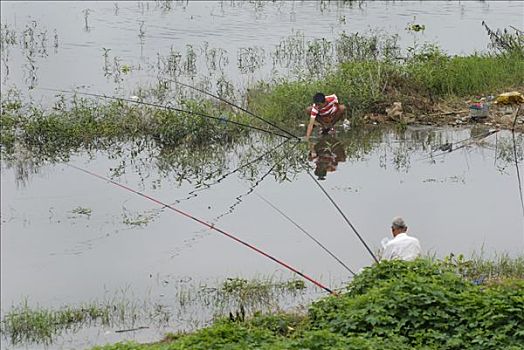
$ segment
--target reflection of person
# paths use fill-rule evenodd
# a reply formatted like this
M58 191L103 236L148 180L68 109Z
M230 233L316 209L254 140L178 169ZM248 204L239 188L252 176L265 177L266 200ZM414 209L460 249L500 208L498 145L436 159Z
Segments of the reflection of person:
M394 217L391 228L393 237L395 237L385 244L384 250L381 260L391 260L396 259L410 261L414 260L421 255L421 247L417 238L407 235L407 227L404 221L401 217Z
M316 164L314 173L318 178L320 180L324 180L328 172L336 171L339 162L344 162L346 159L346 155L343 143L338 140L334 137L330 135L325 135L320 138L316 144L310 143L310 151L308 159Z
M306 140L308 140L315 125L320 125L321 129L321 134L326 134L332 131L334 126L342 117L345 111L346 107L338 102L338 97L334 94L326 96L323 93L319 92L313 96L313 105L307 108L306 112L310 115L310 119L306 133Z

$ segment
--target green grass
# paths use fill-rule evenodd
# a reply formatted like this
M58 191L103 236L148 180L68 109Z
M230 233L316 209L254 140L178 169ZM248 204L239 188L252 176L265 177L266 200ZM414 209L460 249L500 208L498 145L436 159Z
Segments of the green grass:
M244 134L245 130L222 122L191 114L139 105L124 103L120 101L105 104L86 99L75 99L71 108L48 111L32 107L28 111L19 103L8 100L2 101L0 120L1 125L0 142L3 152L10 154L14 152L16 142L35 152L53 155L63 151L67 153L72 152L81 147L91 147L117 141L123 139L144 138L148 137L165 146L175 146L181 144L189 144L193 146L206 145L226 142L236 136ZM220 110L208 101L184 101L182 109L217 117L221 116L239 122L243 122L244 117Z
M121 343L93 348L99 350L232 349L422 349L520 349L524 341L524 280L522 276L524 261L522 257L511 259L504 255L495 260L489 261L475 257L467 274L463 268L467 260L451 257L442 261L438 260L420 259L414 262L388 261L364 269L347 287L347 291L338 296L328 296L313 303L305 314L282 313L264 314L258 313L246 320L232 319L219 319L211 326L192 333L169 334L163 341L153 344ZM486 283L478 285L470 281L478 272L489 273L495 270L497 274L491 274Z
M283 126L307 121L305 110L315 92L336 93L342 102L347 105L354 124L359 124L360 117L370 113L385 113L385 109L395 101L402 102L405 113L415 114L431 112L435 104L448 101L464 101L476 95L493 95L505 90L524 88L524 53L517 40L512 50L499 49L497 53L450 56L434 45L425 45L402 58L397 43L398 38L382 34L363 35L342 33L338 39L331 42L321 39L306 41L300 33L283 40L272 55L277 64L302 67L284 78L259 83L247 91L245 101L249 110L266 119ZM52 110L44 110L35 106L25 106L17 91L11 90L2 95L0 119L0 143L3 153L12 154L17 143L31 150L52 156L60 152L67 153L82 147L94 147L127 138L150 138L163 145L176 146L184 144L195 147L227 142L232 139L247 135L246 129L222 121L176 111L124 102L82 98L75 94L70 101L59 95ZM264 123L210 98L192 99L180 96L172 98L181 109L260 127L267 127ZM166 93L170 93L170 84L159 82ZM139 96L148 96L148 91L139 87Z
M326 296L312 303L305 311L283 312L278 305L280 296L295 298L307 287L302 280L278 281L264 279L250 280L230 278L212 288L204 284L192 291L179 290L176 298L185 312L196 312L191 307L211 308L216 318L212 325L192 333L170 333L160 342L152 344L120 343L94 348L107 350L126 349L377 349L518 349L524 340L524 257L511 258L505 253L490 260L476 254L469 259L451 255L444 259L420 259L414 262L390 261L364 268L338 296ZM12 344L52 344L57 336L66 332L75 332L85 326L133 327L137 322L169 323L173 316L170 308L145 303L141 304L120 298L116 298L110 301L51 309L32 307L25 301L7 311L1 322L1 333Z
M468 99L477 95L492 95L504 90L524 87L524 59L518 54L496 56L492 55L449 56L435 49L404 61L347 61L340 64L336 70L319 81L305 79L296 81L292 80L280 82L274 85L262 84L250 91L249 108L257 114L267 116L274 120L283 122L293 120L306 120L305 107L311 104L311 98L316 91L323 91L327 94L336 93L341 102L349 106L349 114L356 118L368 113L385 113L385 109L395 101L403 102L406 112L417 113L431 111L435 103L459 98Z
M173 305L158 304L147 300L142 302L118 295L113 298L99 302L91 302L78 305L65 305L59 308L48 308L31 305L25 300L6 311L0 323L0 332L12 345L27 344L53 344L56 338L66 332L74 333L84 327L94 326L96 327L133 328L137 325L166 326L180 314L185 322L208 322L210 318L228 316L237 320L241 320L261 312L273 312L281 309L282 305L297 302L306 291L306 283L302 280L278 280L272 277L262 277L250 280L237 277L227 279L215 285L199 284L190 285L182 284L176 286ZM196 314L189 317L193 313L200 313L202 316Z
M35 308L28 305L26 300L19 305L15 306L6 314L1 323L1 329L2 333L12 344L27 343L37 343L50 344L56 335L68 330L73 331L77 330L83 325L93 322L99 322L103 325L109 325L113 312L113 308L108 305L103 306L97 305L87 305L79 307L65 307L59 310L51 310L39 307Z

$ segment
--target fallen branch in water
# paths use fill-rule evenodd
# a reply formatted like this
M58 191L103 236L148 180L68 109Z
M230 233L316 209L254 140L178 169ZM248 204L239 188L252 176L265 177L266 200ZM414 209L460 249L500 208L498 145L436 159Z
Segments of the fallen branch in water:
M147 329L150 327L145 326L141 326L139 327L129 329L117 330L116 329L115 333L121 333L135 331L143 329Z

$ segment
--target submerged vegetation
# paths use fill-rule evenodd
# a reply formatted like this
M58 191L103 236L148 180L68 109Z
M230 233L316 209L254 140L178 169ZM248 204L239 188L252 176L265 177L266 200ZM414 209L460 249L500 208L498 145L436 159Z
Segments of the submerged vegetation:
M270 277L248 280L236 277L227 279L217 284L190 284L178 283L175 287L172 305L148 300L140 302L126 295L126 291L110 299L99 302L94 301L80 305L67 305L57 309L53 309L30 305L27 299L6 311L0 323L0 333L12 344L52 344L57 338L65 333L74 333L85 327L102 327L113 330L117 333L135 329L158 328L170 326L181 327L178 323L183 322L199 326L208 324L210 318L228 316L239 321L261 312L276 312L286 305L296 305L307 292L305 283L301 280L280 280Z
M145 303L141 304L124 297L98 303L92 302L77 306L65 306L59 309L53 309L30 306L27 300L18 305L13 306L2 319L0 327L3 336L13 344L33 343L38 344L52 344L56 337L66 332L76 332L83 328L97 325L104 327L135 327L137 321L154 323L158 322L165 323L169 321L170 313L159 304L151 305Z
M168 335L163 341L153 344L122 343L94 348L107 350L142 349L357 349L503 349L519 349L524 341L524 270L522 257L513 260L503 255L493 262L477 258L472 260L451 256L443 260L428 260L420 259L413 262L391 261L379 264L363 269L340 295L325 297L311 304L306 313L278 313L268 314L258 313L247 319L229 318L220 318L211 326L192 333L180 333ZM478 275L485 277L482 281L477 280ZM496 277L491 273L498 270Z
M361 124L374 115L384 115L394 101L402 104L405 118L398 122L415 121L424 124L446 123L450 120L440 117L452 108L464 109L466 100L477 95L488 96L510 89L522 89L524 85L524 51L521 32L498 34L488 29L493 41L493 53L451 56L443 52L435 45L414 43L403 58L397 42L399 37L385 34L343 34L333 42L323 39L305 40L303 34L297 33L282 41L271 55L275 66L293 68L284 79L276 77L270 82L260 82L246 91L243 101L235 101L232 85L221 77L217 82L218 96L235 102L267 120L295 130L296 126L307 119L303 111L316 91L336 92L342 102L349 105L349 116L353 124ZM3 155L12 155L19 147L36 153L55 155L59 149L65 155L79 148L99 147L123 139L148 138L164 146L177 146L183 144L198 147L229 142L247 134L245 125L266 129L277 134L281 132L225 103L193 91L189 94L176 83L180 69L167 69L168 77L159 80L158 86L148 89L139 86L134 102L128 99L121 100L89 98L79 92L70 99L63 94L56 95L56 101L50 109L25 104L15 89L2 94L0 121L1 125L0 143ZM213 62L217 59L215 50L212 55L206 48L205 56ZM210 85L203 81L198 87ZM501 120L493 120L491 124L496 125Z
M191 333L181 332L168 334L161 342L152 344L122 343L94 348L107 350L126 349L379 349L518 349L524 340L524 257L511 258L503 253L491 260L475 254L470 260L461 255L451 255L443 259L419 259L414 262L388 261L365 268L345 287L339 289L339 294L321 298L311 303L305 297L308 289L303 280L289 280L229 278L216 285L201 284L177 286L174 295L174 304L169 306L154 302L137 302L123 296L99 303L95 302L77 306L65 306L59 309L31 308L26 301L6 311L1 322L1 334L13 344L52 344L56 337L66 332L76 332L83 327L98 326L122 332L159 327L165 331L191 314L207 315L208 320L190 320L200 329Z

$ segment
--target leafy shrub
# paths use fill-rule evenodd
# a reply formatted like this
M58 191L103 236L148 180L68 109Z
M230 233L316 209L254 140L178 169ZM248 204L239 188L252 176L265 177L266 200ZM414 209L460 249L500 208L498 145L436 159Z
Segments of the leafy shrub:
M524 296L523 281L515 281L503 283L492 289L483 289L467 281L440 262L431 262L427 260L418 260L414 262L388 261L366 269L350 284L348 293L338 298L334 297L326 298L312 305L309 312L312 328L317 329L328 329L332 332L350 337L358 335L385 338L403 338L405 343L415 348L427 346L432 349L461 349L466 348L491 349L522 344L524 332L522 328L524 311Z

